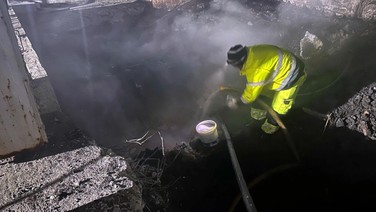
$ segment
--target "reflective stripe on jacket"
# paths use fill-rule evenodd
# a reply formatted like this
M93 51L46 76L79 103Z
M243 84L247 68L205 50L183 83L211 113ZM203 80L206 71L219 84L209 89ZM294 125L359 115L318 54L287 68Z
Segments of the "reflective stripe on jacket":
M248 47L248 52L247 59L239 73L247 78L247 85L240 99L245 103L253 102L256 99L263 89L278 91L285 89L292 85L294 81L297 81L300 76L302 76L304 69L304 64L290 52L284 49L271 45L257 45Z

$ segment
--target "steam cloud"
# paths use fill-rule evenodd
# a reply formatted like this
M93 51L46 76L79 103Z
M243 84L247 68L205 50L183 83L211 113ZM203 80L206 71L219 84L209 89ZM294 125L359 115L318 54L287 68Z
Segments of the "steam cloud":
M115 16L108 22L104 22L97 25L87 16L86 11L72 15L62 12L54 14L52 21L45 17L34 27L40 27L39 31L44 31L46 48L60 49L56 52L49 50L45 55L44 63L54 84L55 90L64 109L68 113L95 138L104 142L123 140L141 136L150 128L161 129L177 138L173 142L179 142L181 138L189 136L196 122L195 114L200 110L207 97L223 83L239 83L239 74L225 65L227 49L236 44L250 45L262 43L270 43L298 51L299 41L305 33L301 26L313 26L322 27L326 21L322 18L313 18L297 12L289 6L271 1L257 2L247 7L236 1L213 0L209 9L196 13L185 11L178 15L174 14L158 20L145 23L148 11L135 17L127 16ZM118 22L119 17L125 20Z
M224 65L226 60L226 53L229 48L236 44L250 45L262 43L269 43L283 46L284 36L289 32L290 28L310 19L300 20L300 23L292 23L288 16L290 11L289 7L270 7L271 11L259 11L246 7L238 2L217 0L212 1L208 10L195 13L185 11L178 15L158 20L153 26L144 28L136 25L136 29L130 28L124 31L116 29L106 35L112 37L120 37L121 43L107 41L106 43L95 42L100 50L115 58L114 62L119 61L123 64L116 80L112 79L113 83L120 83L120 85L111 87L121 87L111 99L104 94L112 91L100 92L93 92L97 98L99 93L103 95L99 100L104 100L103 120L116 120L118 127L129 137L144 134L147 128L164 128L170 135L179 131L187 136L198 120L192 119L192 114L198 113L208 96L222 84L227 83L239 83L241 79L236 71ZM102 90L104 86L94 82L90 85L97 87L92 90ZM113 113L107 108L114 108ZM91 127L96 130L98 126ZM176 138L175 143L181 138ZM260 4L260 8L265 6ZM92 49L94 44L90 44Z
M229 48L236 44L252 45L262 43L281 44L283 38L282 35L290 29L281 27L285 21L280 18L280 23L273 24L258 12L234 1L212 1L209 10L197 13L185 12L173 18L172 22L163 21L157 21L153 33L148 34L143 40L138 39L134 42L127 41L123 47L123 53L128 50L129 54L123 54L124 59L148 58L145 62L149 59L166 62L165 66L163 64L149 61L151 67L147 67L146 75L156 76L152 81L141 79L139 84L147 96L145 101L150 107L144 111L149 111L147 117L156 117L162 125L186 124L193 125L191 114L197 112L204 103L206 98L222 84L226 82L228 76L238 82L238 73L225 67L226 53ZM283 12L287 14L288 8L282 8ZM193 128L193 126L180 126L181 127ZM189 131L189 128L181 131ZM175 119L184 119L179 121Z

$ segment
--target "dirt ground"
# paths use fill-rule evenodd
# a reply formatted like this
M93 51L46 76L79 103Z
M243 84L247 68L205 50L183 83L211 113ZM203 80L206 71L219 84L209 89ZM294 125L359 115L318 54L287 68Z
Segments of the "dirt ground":
M244 211L242 201L236 201L239 191L224 138L213 148L203 147L195 138L194 128L205 108L210 106L210 113L220 117L229 129L243 173L258 211L371 211L375 209L373 201L376 196L372 189L375 185L376 169L374 165L376 147L373 141L375 128L374 112L375 46L375 24L353 19L323 17L314 12L299 7L289 11L282 3L250 1L242 5L243 9L237 9L236 5L223 6L221 2L197 2L184 10L169 12L155 9L146 2L136 2L115 7L78 11L39 9L32 6L18 6L14 8L30 38L48 74L63 111L76 126L95 140L97 145L110 149L116 154L130 156L134 159L133 167L143 188L145 211L229 211L231 207L236 211ZM299 42L307 30L322 39L325 47L306 59L308 78L297 99L296 106L284 120L302 162L297 162L282 131L272 135L264 135L259 128L260 123L250 120L247 107L237 111L229 111L224 107L222 94L208 98L219 87L215 77L222 66L227 48L238 40L252 43L269 42L284 46L299 55ZM233 72L226 72L223 84L242 89L242 80ZM143 145L125 143L124 141L141 137L149 130L157 132ZM302 111L303 107L332 117L328 125L320 118ZM250 28L241 35L234 33L229 38L223 28L229 32L244 29L245 25ZM113 208L111 201L105 200L98 204L106 204ZM122 194L111 198L122 202ZM238 23L243 27L233 29ZM71 131L73 136L81 131ZM222 45L214 45L219 40Z

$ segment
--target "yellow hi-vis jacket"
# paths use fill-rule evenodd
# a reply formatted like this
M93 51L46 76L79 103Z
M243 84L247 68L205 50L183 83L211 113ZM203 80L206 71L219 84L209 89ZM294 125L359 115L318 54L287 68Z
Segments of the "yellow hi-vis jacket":
M247 80L247 84L241 97L241 101L246 104L254 101L263 90L279 91L286 89L302 75L303 70L297 66L297 59L293 54L286 50L272 45L268 45L258 45L247 47L248 53L247 58L239 74L245 76Z

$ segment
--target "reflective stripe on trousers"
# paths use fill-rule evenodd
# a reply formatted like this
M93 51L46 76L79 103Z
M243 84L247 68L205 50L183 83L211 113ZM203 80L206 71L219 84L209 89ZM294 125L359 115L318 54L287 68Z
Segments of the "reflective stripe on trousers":
M295 98L298 92L300 87L304 82L306 79L306 74L304 74L296 83L295 85L290 88L286 90L277 91L274 96L273 98L272 105L273 110L274 110L279 114L286 114L291 108L295 101Z

